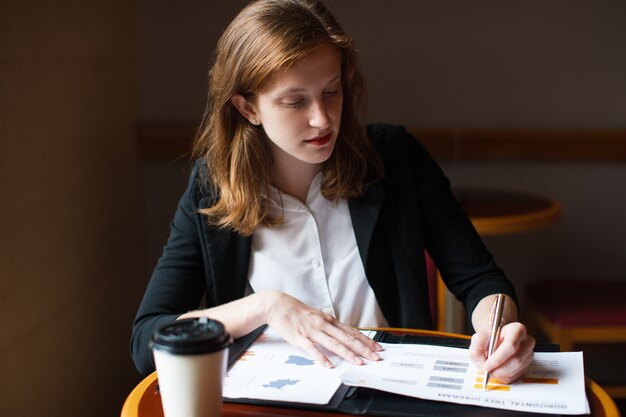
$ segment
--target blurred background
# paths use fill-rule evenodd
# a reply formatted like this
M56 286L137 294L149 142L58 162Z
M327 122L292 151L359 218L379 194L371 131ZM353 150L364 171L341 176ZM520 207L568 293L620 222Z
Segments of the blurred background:
M167 0L56 1L35 0L19 2L0 1L0 324L0 414L4 416L117 416L128 393L140 379L127 352L131 323L150 274L164 244L172 214L186 183L189 165L188 144L205 108L207 67L218 36L247 1ZM548 276L566 281L578 277L626 280L626 49L626 3L620 1L550 0L509 1L327 0L327 4L356 40L370 93L368 121L404 124L408 129L443 130L453 135L474 130L509 132L522 130L559 131L565 153L553 148L542 150L542 140L529 140L523 145L540 151L537 157L522 151L464 157L456 141L451 153L433 152L455 186L483 186L540 193L560 201L563 215L555 225L529 233L486 237L484 241L520 291L523 306L525 284ZM578 139L583 131L584 141L567 140L567 131ZM503 135L499 150L512 143Z

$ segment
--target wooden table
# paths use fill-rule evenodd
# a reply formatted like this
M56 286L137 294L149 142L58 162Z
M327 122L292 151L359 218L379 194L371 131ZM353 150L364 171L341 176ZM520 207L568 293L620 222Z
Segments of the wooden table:
M156 371L148 376L137 385L129 395L126 400L121 413L121 417L163 417L160 395L156 388L158 381ZM223 403L222 416L249 416L282 417L286 416L299 417L321 417L346 416L346 414L297 410L286 408L230 403ZM602 388L588 378L586 382L588 399L590 404L591 416L596 417L620 417L620 414L614 402ZM470 336L431 331L400 329L384 329L398 333L408 333L422 335L468 338ZM532 417L532 413L528 413L528 417Z
M561 215L560 204L551 198L536 194L525 192L484 188L464 187L454 189L454 193L460 203L467 213L478 233L482 236L526 232L543 228L555 223Z

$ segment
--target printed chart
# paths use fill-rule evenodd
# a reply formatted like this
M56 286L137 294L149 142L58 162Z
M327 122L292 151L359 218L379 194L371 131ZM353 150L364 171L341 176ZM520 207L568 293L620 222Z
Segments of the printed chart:
M335 370L329 370L319 366L301 350L293 347L269 329L242 356L226 375L223 388L223 396L229 398L248 398L317 404L327 404L342 383L336 370L346 368L344 362L338 357L327 352L326 353L335 366Z
M368 361L362 366L351 365L329 352L324 352L334 365L334 369L327 369L316 364L303 350L293 347L269 328L242 356L226 375L223 388L223 396L227 398L246 398L317 404L327 404L341 384L366 387L418 398L464 404L532 412L559 414L583 414L590 413L585 391L582 352L552 353L535 353L533 362L525 375L518 382L507 384L490 377L487 389L483 392L483 374L477 370L469 358L467 349L415 344L383 344L382 361Z
M588 404L585 393L582 352L560 353L535 353L534 360L524 377L512 384L508 385L490 377L486 391L483 391L483 374L477 371L470 359L466 349L418 345L383 344L385 350L382 354L383 360L378 362L368 362L368 366L354 367L340 376L346 385L363 386L420 398L458 403L532 412L563 414L584 414L589 412Z

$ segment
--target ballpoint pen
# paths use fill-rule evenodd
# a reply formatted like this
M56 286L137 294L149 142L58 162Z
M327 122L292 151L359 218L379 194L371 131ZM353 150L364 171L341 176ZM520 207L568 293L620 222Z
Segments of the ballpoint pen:
M495 302L491 312L491 327L487 358L491 356L496 347L497 342L500 334L501 324L503 309L505 298L504 294L497 294ZM489 372L485 370L483 380L483 391L486 390L489 377Z

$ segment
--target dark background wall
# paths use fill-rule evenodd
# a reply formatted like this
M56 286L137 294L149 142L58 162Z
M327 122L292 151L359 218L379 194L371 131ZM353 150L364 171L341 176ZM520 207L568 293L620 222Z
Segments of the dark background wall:
M469 2L454 0L435 2L415 0L394 0L387 2L375 0L331 0L326 3L355 38L360 52L362 67L369 82L371 119L402 123L422 127L470 128L525 127L624 127L624 105L626 87L623 75L626 64L624 50L626 5L619 1L550 0L508 1L480 0ZM141 121L147 123L196 123L204 103L204 86L208 59L218 36L245 1L212 2L192 0L174 6L170 1L141 1L140 51L141 63Z
M135 147L136 126L196 126L203 110L209 57L218 36L245 1L161 0L86 2L33 0L28 2L0 2L0 318L4 331L0 343L0 414L4 416L116 416L129 389L139 380L128 355L127 345L132 318L151 270L164 242L173 210L186 180L187 159L141 160ZM620 1L501 1L329 0L329 6L355 36L370 89L370 119L420 128L626 128L626 56L623 45L626 38L626 4ZM626 279L626 197L623 192L626 169L623 163L575 162L442 162L454 185L483 185L540 192L558 199L564 207L561 222L547 229L526 234L486 238L489 247L520 289L526 281L549 275L564 278L580 275Z
M135 127L137 123L137 4L129 0L97 2L33 1L0 3L0 328L0 415L8 417L33 416L118 416L123 400L138 379L128 354L129 327L145 282L140 174L135 142Z

